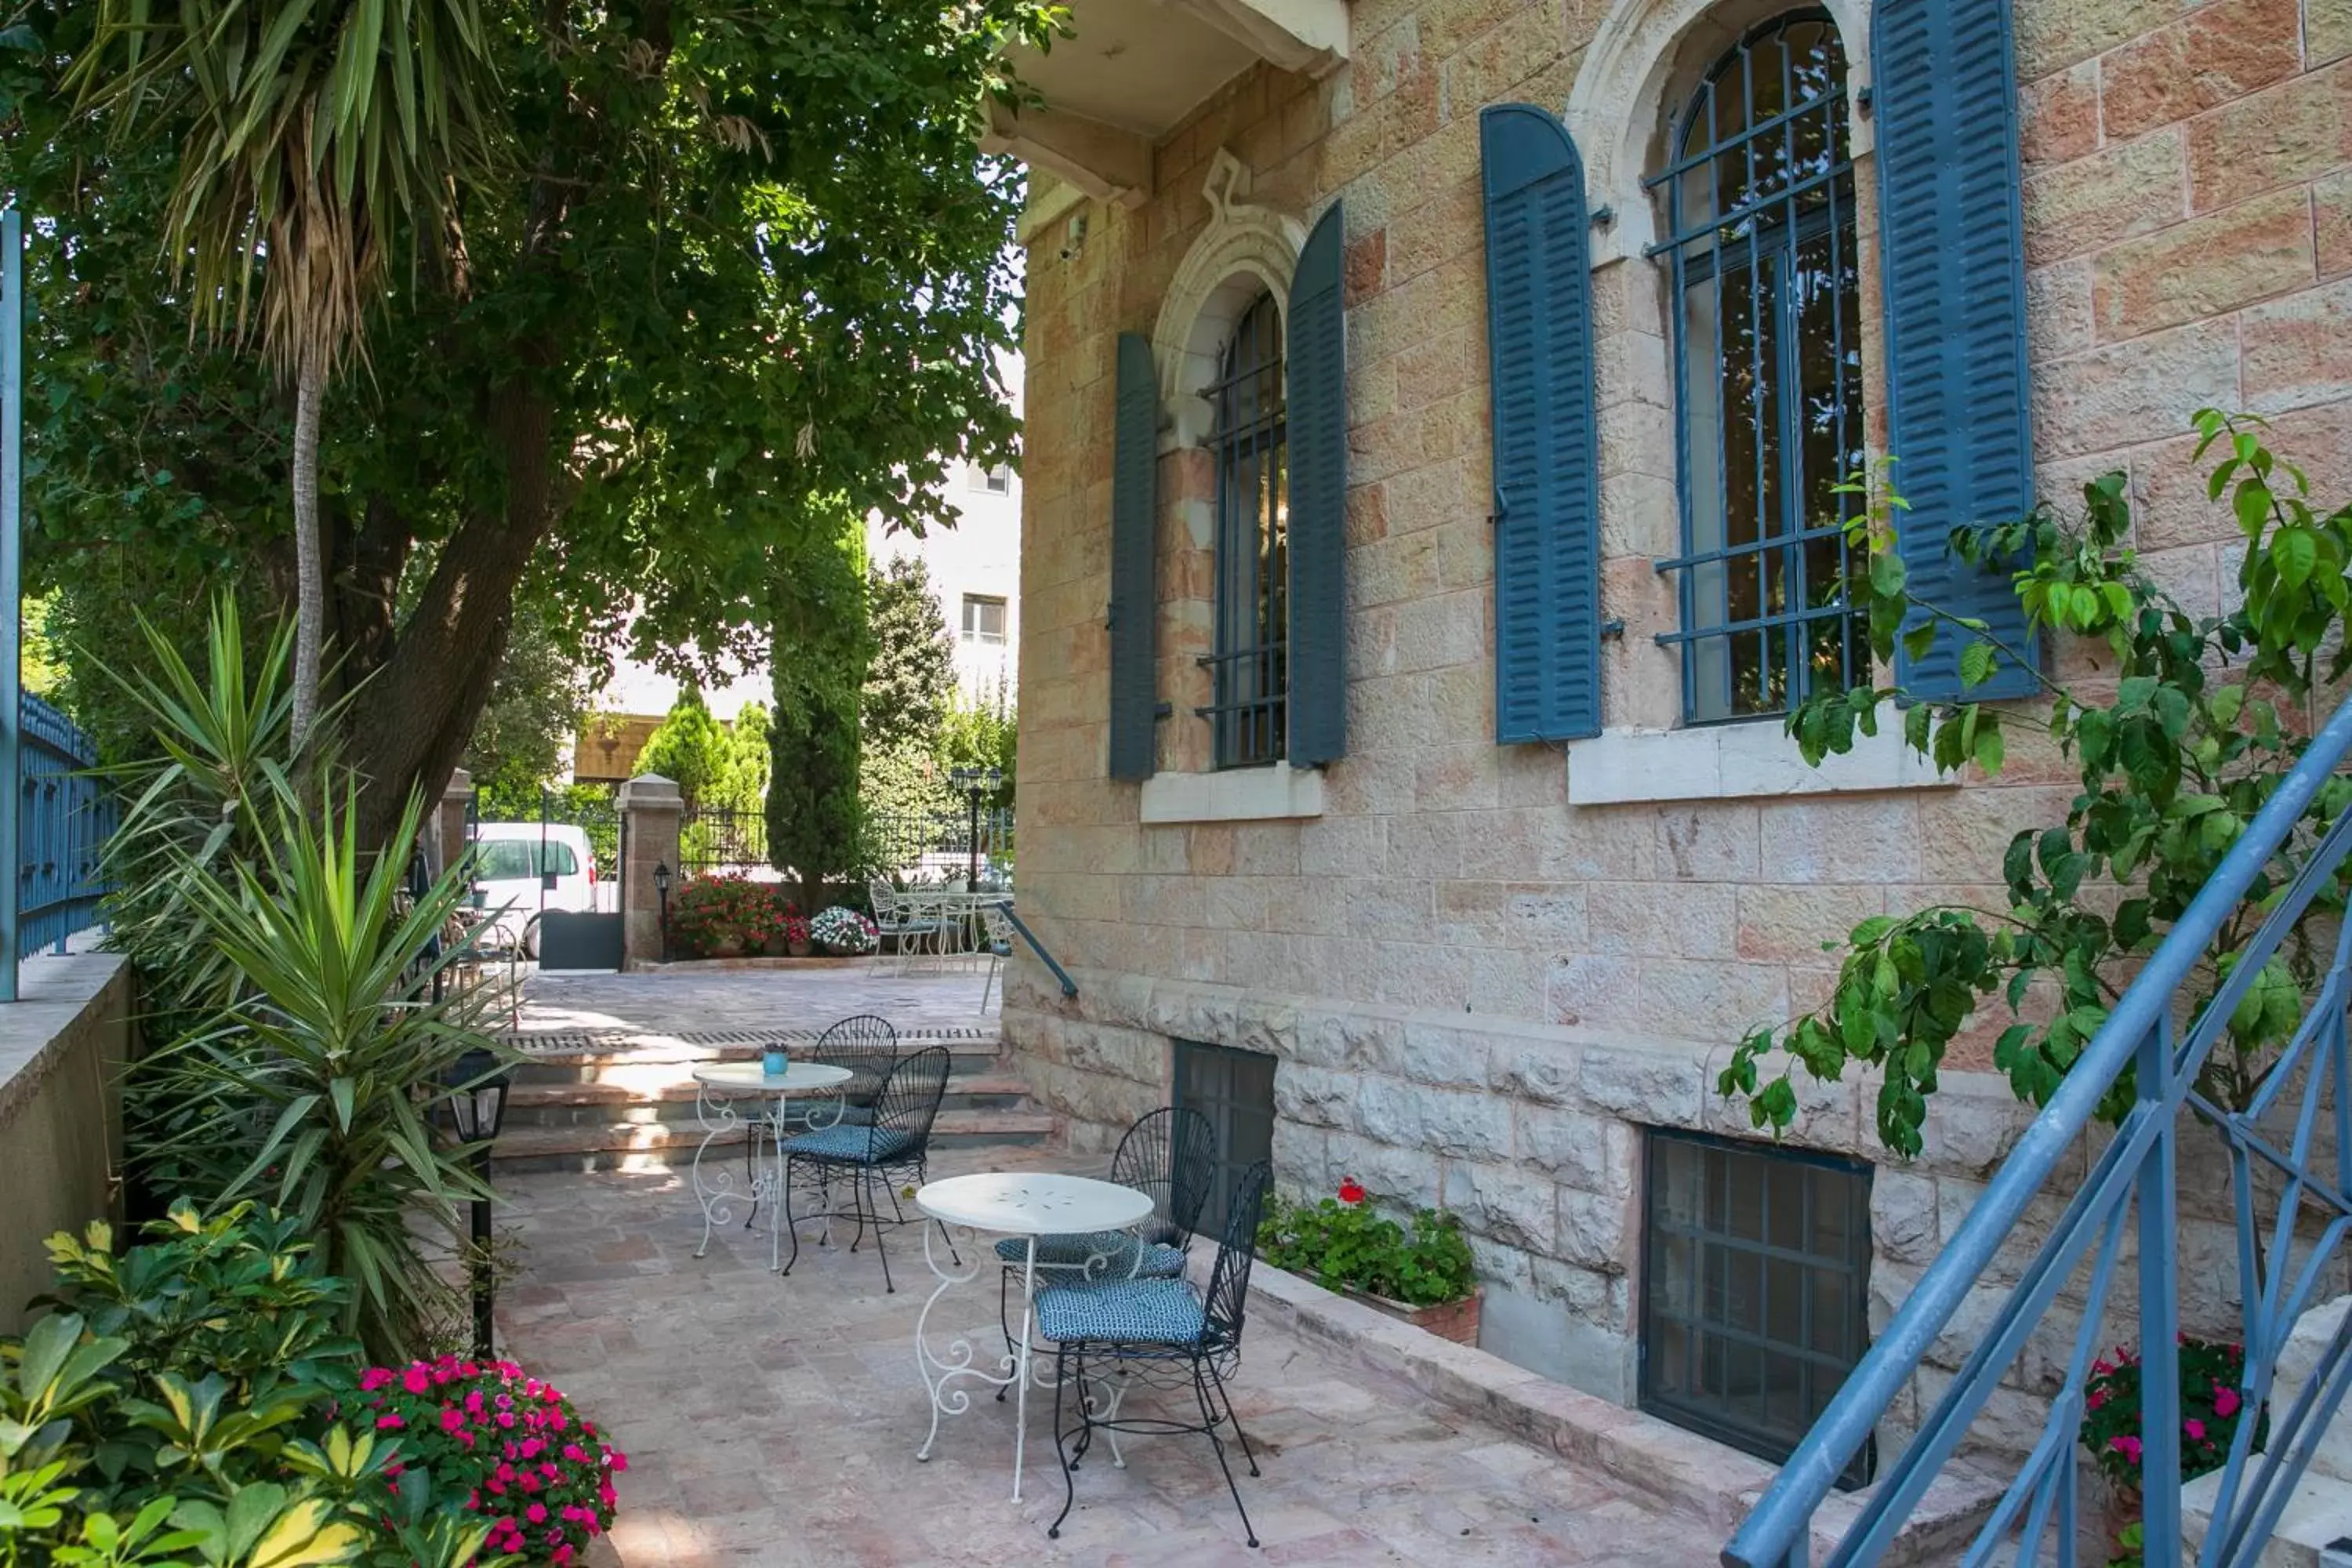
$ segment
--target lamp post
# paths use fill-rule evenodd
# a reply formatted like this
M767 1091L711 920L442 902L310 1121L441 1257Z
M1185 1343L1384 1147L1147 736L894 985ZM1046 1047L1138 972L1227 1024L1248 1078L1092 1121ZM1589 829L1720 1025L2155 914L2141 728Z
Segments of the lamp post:
M977 892L980 855L979 819L982 794L993 794L1003 784L1002 769L992 767L964 767L952 770L950 776L951 786L963 790L967 794L969 809L968 832L969 851L967 889Z
M474 1349L477 1359L488 1360L493 1352L495 1273L491 1256L492 1219L489 1189L491 1147L499 1132L512 1073L491 1050L478 1047L465 1051L445 1073L443 1081L451 1091L444 1101L459 1142L475 1146L475 1172L482 1192L471 1203L472 1255L469 1268L475 1328Z
M660 943L661 962L667 964L670 960L668 910L672 872L665 861L657 861L652 872L659 906Z

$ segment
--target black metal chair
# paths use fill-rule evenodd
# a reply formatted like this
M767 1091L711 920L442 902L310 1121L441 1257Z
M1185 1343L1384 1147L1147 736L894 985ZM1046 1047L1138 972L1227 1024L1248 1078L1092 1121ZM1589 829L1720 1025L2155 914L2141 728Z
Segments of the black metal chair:
M1116 1231L1037 1237L1035 1261L1040 1279L1052 1283L1110 1283L1132 1278L1181 1278L1188 1250L1216 1175L1217 1150L1214 1131L1205 1115L1188 1108L1166 1107L1147 1113L1129 1126L1118 1144L1109 1169L1109 1181L1145 1192L1154 1199L1153 1216L1131 1233ZM1028 1243L1024 1237L1007 1237L994 1244L1003 1267L1000 1277L1000 1323L1009 1352L1018 1346L1009 1318L1010 1291L1016 1281L1027 1286Z
M810 1061L844 1068L853 1075L841 1090L844 1122L869 1122L882 1090L898 1059L898 1032L887 1019L875 1015L858 1015L841 1019L826 1029L807 1055Z
M856 1252L869 1225L873 1228L888 1292L895 1292L882 1237L884 1226L912 1223L898 1205L896 1188L909 1178L919 1186L925 1179L929 1140L946 1086L950 1056L944 1047L931 1047L902 1058L889 1072L875 1100L870 1121L861 1123L845 1121L786 1139L782 1142L784 1223L793 1238L792 1253L781 1272L787 1277L797 1259L799 1242L793 1198L796 1189L819 1191L825 1218L835 1217L830 1192L836 1178L849 1186L854 1207L845 1217L856 1219L858 1227L850 1250ZM887 1194L894 1213L887 1221L880 1215L877 1196Z
M1205 1293L1197 1293L1186 1279L1140 1279L1100 1284L1051 1287L1038 1294L1038 1331L1055 1349L1055 1441L1066 1472L1066 1503L1047 1531L1055 1539L1075 1501L1075 1474L1097 1431L1139 1434L1200 1433L1209 1437L1253 1548L1259 1544L1230 1468L1219 1427L1231 1425L1254 1478L1261 1472L1226 1392L1225 1380L1237 1367L1256 1236L1271 1176L1269 1164L1260 1161L1244 1173L1236 1187ZM1120 1406L1137 1390L1190 1394L1200 1415L1197 1422L1172 1409L1154 1414L1122 1414ZM1063 1415L1063 1394L1076 1380L1078 1424L1074 1446ZM1088 1396L1089 1379L1104 1386L1099 1395Z

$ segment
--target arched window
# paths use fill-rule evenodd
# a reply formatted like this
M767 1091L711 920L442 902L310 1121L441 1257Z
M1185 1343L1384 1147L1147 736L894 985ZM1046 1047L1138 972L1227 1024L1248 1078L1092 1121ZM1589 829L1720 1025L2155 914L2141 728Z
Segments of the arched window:
M1223 351L1217 379L1207 394L1214 413L1211 439L1216 481L1215 641L1209 661L1214 673L1212 704L1200 711L1212 721L1217 767L1273 763L1285 755L1287 678L1288 595L1286 542L1288 510L1282 320L1273 294L1265 292L1245 310Z
M1675 126L1668 166L1647 183L1664 191L1671 268L1684 550L1678 570L1685 720L1696 723L1782 711L1816 687L1840 689L1867 675L1867 637L1854 613L1843 527L1860 503L1838 489L1864 459L1853 173L1848 141L1846 66L1834 23L1822 11L1787 14L1750 31L1707 72Z

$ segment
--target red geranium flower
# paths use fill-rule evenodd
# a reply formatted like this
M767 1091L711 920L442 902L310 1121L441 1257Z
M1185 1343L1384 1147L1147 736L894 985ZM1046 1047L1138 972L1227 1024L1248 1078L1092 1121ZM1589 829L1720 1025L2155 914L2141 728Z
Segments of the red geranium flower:
M1363 1202L1368 1195L1365 1187L1353 1177L1345 1177L1338 1187L1338 1196L1341 1202L1351 1205Z

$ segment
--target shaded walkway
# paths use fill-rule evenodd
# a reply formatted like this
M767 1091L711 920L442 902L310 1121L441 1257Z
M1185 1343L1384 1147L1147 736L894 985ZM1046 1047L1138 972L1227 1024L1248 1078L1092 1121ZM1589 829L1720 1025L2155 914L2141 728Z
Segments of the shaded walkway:
M504 1350L559 1384L631 1456L614 1544L626 1568L797 1568L801 1565L1172 1564L1607 1563L1645 1568L1710 1562L1716 1542L1704 1525L1633 1499L1619 1485L1432 1403L1402 1380L1341 1361L1258 1317L1250 1321L1234 1400L1263 1458L1263 1478L1239 1477L1265 1549L1249 1552L1206 1441L1198 1437L1128 1439L1129 1469L1091 1462L1080 1472L1078 1503L1057 1542L1044 1532L1063 1498L1044 1395L1033 1402L1025 1497L1010 1502L1013 1410L983 1398L947 1423L929 1463L912 1458L929 1416L910 1337L931 1281L913 1229L891 1237L899 1293L887 1296L872 1254L805 1248L790 1279L766 1272L767 1237L731 1226L700 1261L690 1256L703 1230L692 1198L674 1174L536 1174L501 1180L501 1220L518 1225L528 1250L499 1303ZM987 1274L933 1315L984 1348L994 1335L994 1283ZM1068 1167L1050 1152L943 1151L934 1174L1024 1162Z

